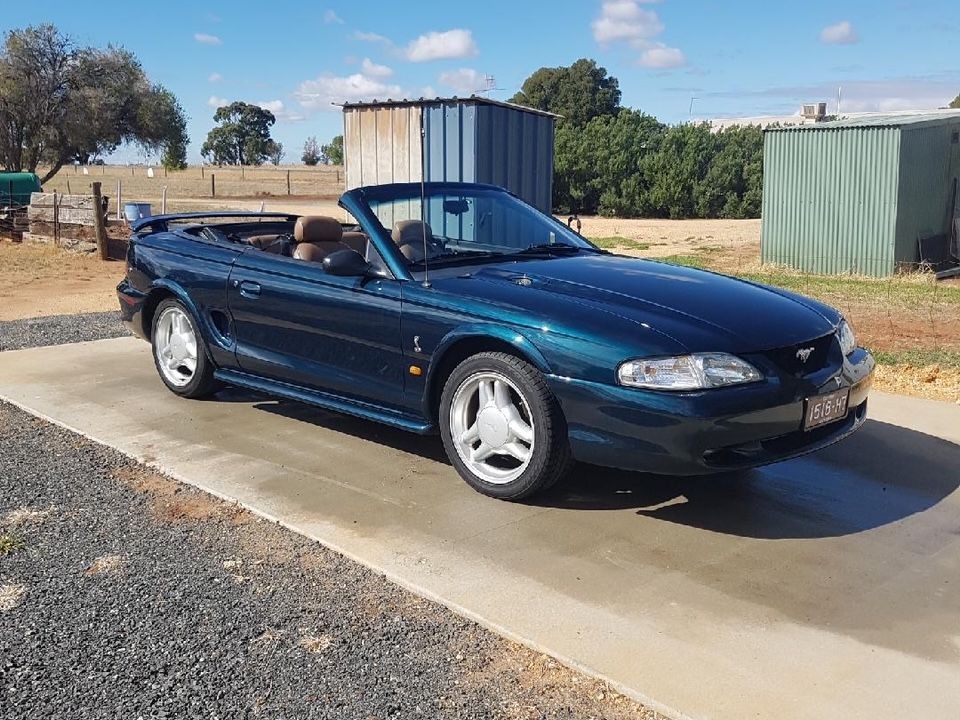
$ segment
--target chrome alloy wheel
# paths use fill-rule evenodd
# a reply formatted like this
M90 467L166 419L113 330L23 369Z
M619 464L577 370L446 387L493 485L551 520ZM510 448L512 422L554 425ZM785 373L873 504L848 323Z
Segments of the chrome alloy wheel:
M526 470L533 454L535 435L534 421L527 401L514 383L498 372L484 371L469 376L458 387L450 405L449 420L451 436L459 457L466 467L482 481L498 485L512 482Z
M157 320L155 329L154 348L158 367L166 380L176 387L184 387L192 380L197 369L198 349L197 339L190 320L183 310L177 307L167 307Z

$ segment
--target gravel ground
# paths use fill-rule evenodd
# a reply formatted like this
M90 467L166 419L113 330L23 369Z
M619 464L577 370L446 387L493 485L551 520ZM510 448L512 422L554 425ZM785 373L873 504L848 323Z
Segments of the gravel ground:
M118 311L72 315L62 315L11 321L0 321L0 351L21 349L28 347L54 345L123 336L129 334L120 321Z
M194 717L223 718L654 718L659 717L599 683L500 637L390 583L385 578L309 540L137 464L115 452L0 402L0 665L0 718L139 718ZM29 321L2 325L4 342L50 344L68 339L63 323L83 326L82 338L121 333L104 317L48 323L45 335Z

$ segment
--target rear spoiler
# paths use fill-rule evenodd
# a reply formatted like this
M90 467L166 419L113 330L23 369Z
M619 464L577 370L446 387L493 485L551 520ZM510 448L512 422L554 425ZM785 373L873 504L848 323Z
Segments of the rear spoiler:
M195 212L149 216L136 221L131 226L133 232L139 235L168 231L168 223L194 219L198 220L210 218L241 218L278 219L294 221L300 217L296 214L276 212L238 211L211 211L209 212Z

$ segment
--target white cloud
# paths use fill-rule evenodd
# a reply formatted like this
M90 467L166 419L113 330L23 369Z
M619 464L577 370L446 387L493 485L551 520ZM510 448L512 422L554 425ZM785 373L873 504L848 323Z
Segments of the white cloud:
M464 68L460 69L441 73L438 79L439 83L460 93L469 95L478 91L484 89L485 76L474 69Z
M371 32L355 31L352 36L358 40L365 42L378 43L390 43L389 39L376 33Z
M403 52L406 59L412 62L422 62L443 59L451 59L471 57L477 55L477 48L472 36L471 31L462 29L454 29L442 32L431 32L421 35L409 43Z
M609 0L602 4L600 16L592 22L593 36L602 47L618 41L638 41L654 37L664 31L664 26L655 11L641 8L639 0Z
M855 30L849 21L843 21L827 26L821 31L820 38L823 43L830 44L854 44L858 42L859 38Z
M333 103L368 101L373 99L402 98L405 92L399 85L386 83L379 79L367 76L362 73L357 73L347 76L322 75L315 79L302 82L294 94L303 107L313 109L334 110Z
M209 75L208 80L209 83L217 83L223 81L223 77L219 72L214 72Z
M665 27L656 11L640 6L654 4L658 0L608 0L602 3L600 14L592 23L593 36L602 49L623 41L641 53L636 63L643 67L661 69L677 68L686 65L686 56L679 48L671 47L655 39L664 31Z
M642 51L638 64L644 67L650 68L665 69L681 67L686 64L686 58L684 54L680 49L667 46L661 43L657 43Z
M361 67L362 73L366 76L374 78L385 78L391 76L393 73L393 69L387 66L378 64L368 58L364 58L361 63Z
M344 22L337 14L334 10L329 9L324 12L323 17L324 23L329 24L343 24Z
M272 113L278 121L296 122L304 119L302 115L290 111L280 99L265 101L257 101L254 104Z
M216 109L223 106L229 105L231 100L213 95L208 98L207 105L210 107Z
M193 37L196 42L209 45L222 45L222 40L218 36L204 33L195 33Z

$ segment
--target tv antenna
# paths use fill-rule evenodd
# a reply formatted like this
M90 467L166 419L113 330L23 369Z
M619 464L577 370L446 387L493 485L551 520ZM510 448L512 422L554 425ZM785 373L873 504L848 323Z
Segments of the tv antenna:
M496 82L494 76L490 75L484 75L481 80L481 86L476 91L477 94L489 93L501 89L496 87Z
M426 288L430 287L428 272L428 250L425 195L425 183L426 161L425 140L424 115L424 108L421 106L419 119L421 147L421 171L420 194L421 204L420 213L423 248L424 277L422 285Z

